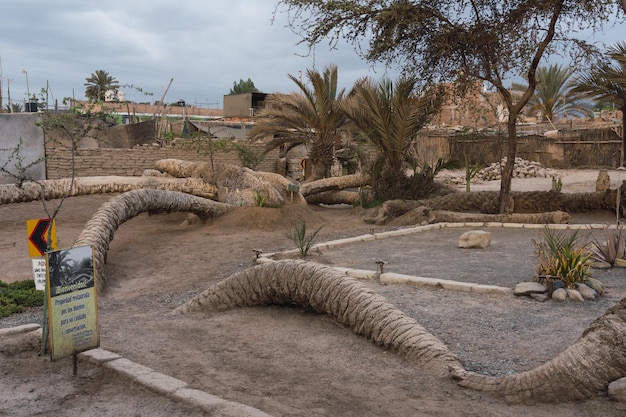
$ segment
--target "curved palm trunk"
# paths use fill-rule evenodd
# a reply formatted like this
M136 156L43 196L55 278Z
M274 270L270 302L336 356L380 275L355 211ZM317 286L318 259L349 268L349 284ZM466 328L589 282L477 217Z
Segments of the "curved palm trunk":
M539 367L520 374L498 378L490 377L466 371L454 371L453 376L458 379L460 385L477 390L493 392L504 396L509 402L531 404L541 402L543 403L577 401L594 397L598 392L606 389L609 383L626 375L626 297L591 324L580 339L555 358Z
M72 247L87 246L92 246L94 251L94 261L98 278L98 289L103 290L106 279L104 266L106 262L107 252L115 232L123 223L144 212L192 212L204 220L217 217L231 210L232 206L178 192L144 189L127 192L113 198L101 206L88 222L83 230L74 243Z
M327 314L342 323L347 325L357 334L364 336L378 345L396 349L408 359L434 374L443 377L449 377L452 369L459 373L464 369L456 356L437 338L428 332L413 319L408 317L384 298L355 280L329 267L299 260L284 260L256 266L231 276L174 310L174 314L205 310L223 310L238 307L280 304L296 304L309 307L320 313Z
M34 201L42 199L49 200L72 196L109 193L119 193L144 188L177 191L195 195L206 198L215 199L217 194L217 188L197 178L134 177L106 176L102 177L76 177L72 188L70 179L47 180L23 183L21 187L13 184L0 185L0 204L5 204Z

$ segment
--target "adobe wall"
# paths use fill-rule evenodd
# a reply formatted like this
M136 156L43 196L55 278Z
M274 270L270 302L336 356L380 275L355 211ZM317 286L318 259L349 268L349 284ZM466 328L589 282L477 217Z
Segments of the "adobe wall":
M517 156L527 160L536 161L547 167L560 169L591 168L605 168L614 169L620 166L621 144L621 138L613 129L560 130L551 137L547 137L542 134L529 134L518 137L517 146ZM416 142L417 152L421 161L433 165L438 159L459 161L463 166L466 154L472 164L476 163L486 165L499 161L506 156L508 144L505 131L501 135L467 134L433 134L420 136Z
M113 148L81 148L77 150L75 156L76 176L80 177L89 176L140 176L145 169L153 169L157 160L170 158L196 162L211 162L208 152L176 144L163 147L146 145L129 149ZM72 154L70 148L57 148L47 147L47 179L54 179L65 178L72 176L71 162ZM237 152L233 150L227 151L217 149L213 152L213 163L225 163L241 166L244 166ZM255 169L259 171L275 172L278 158L278 149L268 153ZM251 149L261 150L259 145L250 144Z

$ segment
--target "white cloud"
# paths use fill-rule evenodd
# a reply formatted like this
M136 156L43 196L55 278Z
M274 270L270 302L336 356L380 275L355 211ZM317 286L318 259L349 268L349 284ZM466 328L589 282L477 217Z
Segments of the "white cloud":
M25 75L22 70L27 70L31 91L37 91L49 83L55 98L83 96L85 79L98 68L107 71L122 84L132 84L155 94L149 99L134 91L129 91L127 96L138 101L155 100L161 96L170 79L174 79L166 101L176 101L181 98L190 103L196 101L221 105L223 97L237 80L251 78L258 88L266 92L293 91L294 86L286 74L297 75L314 66L319 70L330 64L338 64L340 85L349 89L355 80L366 75L378 78L387 75L395 77L398 71L379 65L373 67L359 58L351 45L341 45L338 51L329 51L326 44L318 45L309 57L305 46L297 45L299 38L286 27L286 16L280 12L272 25L277 0L188 0L176 2L161 0L111 0L96 2L73 0L54 2L47 0L23 0L4 3L0 18L0 54L6 91L6 78L11 79L12 98L23 98L26 94ZM611 36L625 32L624 27L613 27Z

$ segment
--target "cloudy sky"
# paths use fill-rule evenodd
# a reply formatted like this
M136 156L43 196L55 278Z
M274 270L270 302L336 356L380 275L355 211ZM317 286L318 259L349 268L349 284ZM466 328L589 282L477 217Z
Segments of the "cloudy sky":
M286 16L280 13L272 24L275 0L193 0L173 1L151 0L109 0L103 1L67 0L22 0L3 3L0 15L0 54L2 73L3 104L7 103L7 85L13 100L25 99L28 91L36 94L49 83L52 97L60 101L65 97L84 98L84 81L97 69L108 71L121 84L133 85L153 94L150 98L134 89L126 89L126 98L137 102L159 100L171 79L174 79L164 101L174 102L180 99L203 107L222 108L223 95L227 94L235 81L251 78L259 90L269 93L294 91L294 86L287 74L297 75L313 67L321 71L328 64L338 64L341 87L348 88L360 77L367 75L379 78L385 75L394 76L398 73L381 65L373 67L360 59L349 45L330 52L326 45L318 45L313 56L307 56L307 47L297 45L299 38L286 27ZM610 28L612 39L626 41L626 23Z

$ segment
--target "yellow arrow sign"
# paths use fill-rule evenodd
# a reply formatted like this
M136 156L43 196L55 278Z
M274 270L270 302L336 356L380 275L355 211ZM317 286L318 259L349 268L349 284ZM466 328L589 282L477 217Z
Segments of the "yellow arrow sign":
M40 257L44 255L48 249L48 232L50 225L50 219L46 218L47 219L37 219L27 220L26 224L27 228L28 243L29 257ZM52 224L51 237L51 243L50 250L57 250L56 224L53 220Z

